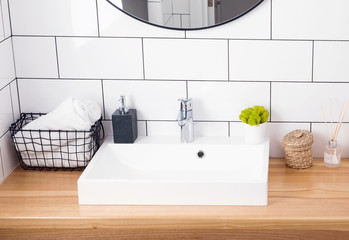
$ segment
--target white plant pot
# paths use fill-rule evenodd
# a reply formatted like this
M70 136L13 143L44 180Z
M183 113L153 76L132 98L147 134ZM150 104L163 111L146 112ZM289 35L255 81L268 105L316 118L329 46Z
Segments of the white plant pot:
M249 144L258 144L264 141L265 140L266 132L266 125L265 123L257 126L251 126L247 124L245 124L245 142Z

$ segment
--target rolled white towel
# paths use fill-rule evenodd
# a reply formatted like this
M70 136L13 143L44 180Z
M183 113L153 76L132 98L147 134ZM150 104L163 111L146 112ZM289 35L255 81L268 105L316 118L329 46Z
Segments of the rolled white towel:
M68 142L72 141L76 141L81 139L85 139L89 138L89 132L69 132L65 131L59 132L40 132L36 130L33 131L25 130L24 131L20 131L15 134L14 140L16 149L21 152L28 151L29 154L40 151L53 151L60 147L60 146L64 146L68 144Z
M65 100L55 109L49 113L40 117L24 126L23 129L40 130L83 130L88 131L91 127L101 116L101 110L97 103L90 101L81 101L72 97Z
M97 103L93 101L87 100L82 100L73 102L79 105L75 107L75 109L77 112L77 113L82 115L84 119L89 119L89 120L92 124L96 122L96 121L100 119L102 112L101 114L101 109Z
M15 135L16 147L18 151L51 151L56 149L61 146L67 145L69 141L86 138L89 133L79 132L49 132L27 131L30 130L66 130L89 131L91 127L101 116L101 109L97 103L92 101L81 101L75 98L71 97L66 99L55 109L49 113L38 118L24 126L22 131L18 131Z
M69 145L62 146L53 151L23 152L21 154L23 161L27 166L38 167L85 167L91 159L93 154L92 139L88 142L83 140L71 141L67 144Z

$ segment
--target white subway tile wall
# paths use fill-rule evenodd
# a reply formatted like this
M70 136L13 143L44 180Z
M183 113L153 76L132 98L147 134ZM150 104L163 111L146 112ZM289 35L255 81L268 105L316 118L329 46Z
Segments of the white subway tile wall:
M29 0L31 1L23 0L10 0L11 19L13 35L27 35L31 36L36 35L46 36L44 35L63 36L98 36L98 29L96 5L96 0Z
M148 81L140 80L136 81L124 80L104 80L103 83L105 109L106 119L111 119L111 115L120 104L119 99L121 94L126 97L126 103L128 107L137 109L137 116L138 120L175 120L177 116L179 107L178 99L186 96L186 85L185 81Z
M229 130L228 132L229 124L228 122L198 122L197 120L194 124L194 129L196 138L197 137L201 137L209 136L214 137L225 136L229 136Z
M253 80L256 81L312 81L312 42L308 41L273 41L267 40L263 41L229 40L230 72L230 80L245 81Z
M20 103L22 112L47 112L51 111L61 103L65 99L69 97L76 97L80 99L89 99L95 101L103 108L102 92L102 88L101 81L95 80L66 80L58 79L60 80L52 79L18 79L18 83L20 98Z
M96 79L100 78L115 79L120 79L124 78L129 79L143 79L142 50L142 43L141 39L129 39L123 38L119 39L115 38L57 38L58 64L61 78L91 78Z
M348 82L349 78L349 41L315 41L314 50L314 81L329 82Z
M228 66L228 41L224 40L170 39L144 39L144 59L145 79L159 79L202 80L228 80L228 74L227 70Z
M3 25L3 21L2 6L2 1L0 1L0 40L6 39L5 38L5 31Z
M2 25L0 25L0 32L2 32L2 38L0 34L0 42L4 39L5 39L11 36L10 18L8 8L9 10L9 4L8 0L0 0L0 11L1 11L0 15L2 15L2 20L1 18L0 22L2 22Z
M35 76L39 78L58 78L57 60L55 38L53 37L14 37L13 40L15 58L16 72L17 77L28 77Z
M272 83L272 89L271 98L272 110L271 119L272 121L313 122L318 122L325 121L324 116L328 116L326 121L330 121L329 113L330 115L330 102L332 102L333 114L333 121L337 121L339 118L341 110L343 106L344 100L348 98L349 94L349 83L339 83L335 84L327 83ZM343 120L348 122L349 118L348 114Z
M177 122L173 121L169 122L163 122L147 121L147 132L148 136L177 136L179 139L180 135L180 131L178 131L178 126Z
M7 131L10 125L13 121L13 113L11 99L10 87L8 86L7 86L2 90L0 92L0 136L3 136Z
M264 106L268 109L270 109L270 83L264 82L202 82L194 81L188 83L188 94L193 100L194 111L193 114L195 120L202 121L239 121L239 115L241 111L247 107L258 105Z
M3 166L2 164L4 176L5 179L18 165L18 161L12 142L11 137L9 132L7 132L0 140L1 155L3 160Z
M12 81L9 86L10 87L11 95L12 106L13 114L13 118L14 120L19 119L20 115L19 102L18 87L17 81Z
M15 78L15 71L14 67L13 56L11 38L7 38L6 40L0 41L0 90L4 87Z
M345 0L272 0L272 37L275 39L298 39L321 40L349 40L349 19L348 8L349 10L349 1Z
M347 64L349 56L349 16L347 12L349 2L345 0L265 0L255 9L245 16L221 26L204 30L189 31L171 30L155 27L134 19L114 8L104 0L1 0L5 38L0 40L0 93L5 114L1 124L7 125L19 115L19 103L22 111L49 111L66 97L72 95L96 100L103 108L105 123L111 132L111 114L118 106L119 94L125 94L130 107L138 108L140 135L179 134L179 128L175 122L179 106L177 98L192 97L193 101L197 135L206 136L242 135L242 125L237 118L241 109L254 105L263 105L270 110L269 132L271 139L271 157L282 157L281 140L284 134L297 128L310 130L315 134L314 156L321 157L327 137L321 110L321 105L328 112L330 98L337 113L343 101L349 94L349 74ZM343 146L349 146L347 119L339 138ZM6 143L1 145L1 152L8 151ZM0 141L6 141L6 128ZM19 101L17 100L16 81L18 81ZM345 149L343 157L349 157L349 152ZM13 63L12 40L15 54ZM2 156L2 163L9 161ZM177 5L178 12L184 6ZM17 77L14 67L16 62Z
M18 94L16 84L16 77L13 56L12 38L9 9L9 0L0 0L0 183L9 175L18 164L18 160L13 153L13 147L9 135L10 135L8 130L10 125L19 114Z

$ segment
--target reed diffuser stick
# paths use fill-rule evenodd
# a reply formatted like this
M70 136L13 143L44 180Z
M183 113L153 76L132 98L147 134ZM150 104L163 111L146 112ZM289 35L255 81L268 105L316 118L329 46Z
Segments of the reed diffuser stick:
M337 141L336 140L339 133L339 131L341 127L342 123L344 119L344 117L346 113L348 106L347 100L346 102L345 100L343 107L342 113L340 118L340 122L338 123L337 124L336 131L334 137L333 136L333 141Z
M328 126L330 122L327 122L327 116L324 111L323 106L320 107L322 112L322 116L325 123L325 124L329 138L329 141L336 141L337 138L340 130L349 105L349 101L345 100L341 109L341 111L339 114L339 118L337 122L333 133L333 128L332 126L334 122L332 120L332 101L330 98L330 116L331 114L330 124L332 125Z
M330 140L334 141L335 136L337 133L340 120L342 116L345 105L346 102L344 102L342 107L341 110L340 115L339 113L339 118L337 122L334 134L332 135L332 139Z

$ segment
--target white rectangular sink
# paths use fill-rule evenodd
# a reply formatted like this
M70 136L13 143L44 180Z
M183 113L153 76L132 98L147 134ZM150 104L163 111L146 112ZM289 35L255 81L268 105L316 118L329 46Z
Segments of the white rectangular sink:
M193 143L181 143L177 137L139 137L134 144L114 144L112 137L108 137L100 148L78 180L79 204L90 205L267 205L268 191L269 138L260 144L252 145L245 144L242 138L222 137L210 137L196 138Z

